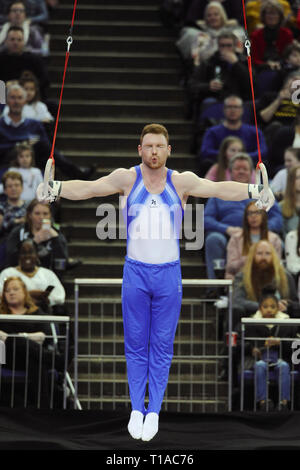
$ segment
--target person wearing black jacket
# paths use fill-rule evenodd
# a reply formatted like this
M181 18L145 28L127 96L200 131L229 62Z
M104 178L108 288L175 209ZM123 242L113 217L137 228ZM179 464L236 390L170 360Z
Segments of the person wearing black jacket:
M216 53L206 61L202 61L199 67L195 67L192 75L188 83L188 92L197 109L204 99L213 99L212 101L222 102L228 95L236 95L240 97L244 100L249 100L251 97L251 91L249 74L245 57L236 51L237 43L237 38L233 33L224 31L218 38L218 49Z

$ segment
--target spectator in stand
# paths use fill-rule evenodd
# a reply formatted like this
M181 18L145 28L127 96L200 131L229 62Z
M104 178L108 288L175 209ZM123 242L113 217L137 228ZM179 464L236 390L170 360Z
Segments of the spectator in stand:
M266 240L262 240L251 246L243 270L235 276L233 287L233 325L237 325L240 321L240 317L247 317L256 313L259 307L259 300L265 288L271 286L276 291L276 296L279 300L279 307L281 311L292 317L299 317L300 313L299 308L299 302L295 282L293 276L282 265L272 244Z
M20 197L27 203L29 203L35 198L37 186L43 181L43 177L40 169L34 167L34 155L32 146L29 143L25 142L16 145L15 150L16 155L15 166L10 167L9 170L10 171L18 172L22 177L23 183L23 191Z
M11 322L7 321L1 322L0 339L5 342L6 356L6 367L13 368L17 370L27 370L28 378L28 384L27 388L28 398L28 404L31 406L37 406L40 392L40 407L43 408L49 407L49 388L48 371L51 367L51 355L47 354L47 343L46 336L51 334L50 324L42 322L37 323L25 321ZM23 281L18 277L9 277L4 282L0 308L0 314L9 315L43 315L44 312L35 305L29 294ZM18 335L16 340L8 335ZM25 367L27 358L29 362L29 368ZM23 401L24 407L24 396Z
M36 246L38 256L42 266L55 271L55 259L64 260L66 265L68 261L68 251L67 242L63 234L52 225L51 214L50 207L34 199L28 206L26 216L26 222L19 227L16 227L10 234L7 240L7 259L6 266L16 266L18 263L18 258L21 242L27 239L32 239Z
M25 2L27 15L30 19L32 24L38 24L43 26L47 25L49 17L47 6L45 0L26 0ZM4 23L6 19L10 4L11 4L11 0L1 0L0 5L0 24Z
M297 115L300 108L298 100L295 100L295 95L297 95L297 90L295 86L300 79L300 72L292 72L286 79L282 88L279 92L266 92L259 100L257 107L257 113L260 120L260 124L263 128L264 133L268 147L271 147L272 141L282 126L286 126L289 127L294 124ZM270 163L272 163L273 167L280 162L276 161L272 155L270 155L271 158ZM281 164L283 164L282 159Z
M40 30L37 25L31 24L31 20L26 17L26 8L25 3L21 0L16 0L11 3L9 8L7 20L3 25L0 31L0 50L2 50L6 47L4 45L9 29L14 26L22 28L24 35L24 50L36 54L43 55L46 43L44 38Z
M283 197L286 190L287 181L288 173L292 168L300 164L300 148L289 147L285 150L284 157L284 163L285 167L277 172L274 177L270 184L270 186L277 200L280 201Z
M247 28L250 35L254 30L264 27L261 19L261 7L269 0L250 0L246 2L246 6ZM291 8L290 2L286 0L278 0L278 4L283 8L284 24L286 24L290 27L296 27L296 20Z
M213 279L216 277L214 271L214 259L226 259L226 249L229 237L236 233L241 233L245 208L249 202L249 199L241 201L224 201L217 198L209 198L205 207L204 217L206 237L205 242L205 254L207 273L208 279ZM253 166L251 158L246 154L241 153L235 155L230 161L229 167L231 172L231 180L244 183L250 183ZM276 201L268 213L268 221L269 229L276 233L280 233L282 229L282 215L278 204Z
M289 171L288 176L287 185L285 193L283 200L279 203L280 205L283 218L283 238L291 231L297 229L299 221L300 199L300 165L297 165Z
M46 163L51 153L51 146L45 130L43 124L33 119L24 119L22 116L23 108L26 102L26 92L20 85L14 84L7 89L7 104L9 108L9 113L0 118L0 166L7 168L11 165L11 152L17 143L21 142L28 141L33 145L34 149L37 167L43 171ZM57 150L54 153L56 164L67 176L82 179L88 179L94 171L93 167L83 170L65 157Z
M32 299L34 300L35 304L42 308L43 311L47 312L50 306L54 313L61 310L65 301L65 290L60 280L52 270L39 266L39 261L34 243L32 239L27 239L21 243L19 253L19 261L17 267L9 267L3 270L0 274L0 292L2 292L3 285L6 278L13 276L17 276L20 277L26 286ZM52 291L48 288L52 286Z
M30 72L24 71L17 82L23 87L26 92L26 103L23 108L22 113L23 118L35 119L44 123L51 123L54 119L48 109L47 105L40 101L40 97L39 84L35 76ZM7 115L9 112L9 107L6 105L3 111L3 115Z
M218 156L218 160L216 164L212 165L205 176L205 178L214 181L231 181L231 173L229 169L229 163L232 157L233 157L238 153L245 152L245 148L243 142L237 137L228 136L224 139L221 144ZM253 169L252 174L251 182L255 184L255 172Z
M299 72L300 66L300 43L295 40L285 48L283 53L279 71L278 72L278 77L276 81L276 86L278 90L281 89L287 77L293 72Z
M188 64L193 60L195 66L199 66L202 61L206 60L214 54L218 48L218 38L225 28L232 31L240 40L244 33L241 27L236 20L228 20L224 7L219 1L212 1L207 4L204 11L203 19L199 20L194 23L183 27L180 32L180 36L176 44L180 52L181 56Z
M250 99L251 95L250 81L246 58L236 50L238 41L236 36L230 32L224 31L218 37L218 49L210 58L202 62L198 67L194 67L193 72L187 84L188 91L194 102L194 107L198 108L203 102L220 102L230 95L238 95L244 100Z
M269 68L273 70L279 70L281 65L280 64L284 50L287 45L291 44L294 38L292 31L289 29L281 26L284 20L284 11L278 0L266 0L261 7L261 22L265 25L261 28L255 30L251 35L251 44L252 58L254 66L259 67Z
M206 130L202 141L200 153L198 150L198 159L200 167L200 176L204 175L209 167L215 162L222 142L226 137L231 136L237 137L241 139L247 152L256 164L258 156L256 130L255 126L243 123L242 119L243 113L243 101L239 96L228 96L224 101L224 119L223 123L213 126ZM264 159L267 155L267 149L263 133L259 130L259 137L261 154Z
M285 241L285 251L286 267L290 273L292 273L297 280L300 270L300 223L299 221L296 229L290 231L286 234Z
M225 279L234 279L235 275L243 269L250 248L252 244L264 239L269 241L274 247L279 258L281 260L282 252L282 241L278 235L268 229L268 216L266 212L258 209L254 202L249 202L246 207L244 213L242 231L233 233L228 242L227 247L227 258L225 274Z
M23 28L16 26L11 26L8 31L5 42L5 49L0 54L0 59L1 79L5 82L12 80L18 80L21 76L22 72L25 70L32 72L38 79L40 86L41 95L43 100L47 99L48 88L50 83L48 74L48 70L42 57L25 50L24 35Z

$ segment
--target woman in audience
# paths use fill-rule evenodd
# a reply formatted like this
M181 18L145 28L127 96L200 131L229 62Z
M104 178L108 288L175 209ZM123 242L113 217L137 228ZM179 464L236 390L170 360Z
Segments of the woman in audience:
M300 208L300 165L297 165L289 171L288 176L286 189L285 194L283 200L279 204L281 208L283 219L283 238L291 231L297 229L299 220L298 212Z
M263 27L261 19L261 8L267 0L250 0L245 2L246 6L246 10L247 24L248 33L251 34L255 30L259 28ZM288 25L288 27L296 27L296 19L292 11L290 3L288 0L278 0L278 3L282 6L283 10L284 18L284 23Z
M235 19L231 20L228 19L224 8L219 1L212 1L207 4L204 13L204 19L196 21L194 26L186 26L181 30L179 39L176 44L184 60L189 61L193 59L195 65L199 65L201 61L205 60L212 56L217 51L217 39L223 28L229 29L241 39L244 33L241 27Z
M284 163L285 167L277 172L274 177L270 184L272 190L277 200L281 200L283 197L286 189L288 173L289 171L300 163L300 148L288 147L284 153Z
M268 230L268 217L266 212L257 208L254 202L250 202L245 209L243 221L243 227L241 232L236 233L231 236L227 245L227 258L225 276L226 279L234 279L235 275L243 269L250 248L252 244L264 239L269 241L273 246L279 258L281 258L282 252L282 242L279 236L273 232Z
M18 256L20 244L22 241L29 238L33 240L37 249L37 254L42 266L49 269L55 270L55 259L63 260L66 265L68 258L68 251L67 242L63 234L52 225L50 206L40 202L35 199L27 207L26 222L12 231L7 241L7 266L16 266L18 263Z
M46 335L51 335L50 326L46 323L35 323L32 321L9 322L9 320L1 321L1 315L39 315L44 314L34 303L29 294L23 281L18 277L9 277L4 281L0 307L0 339L5 342L6 352L6 362L5 366L8 368L13 368L13 362L15 370L26 370L26 362L28 358L28 400L30 405L38 405L40 396L40 406L43 407L49 406L48 372L45 363L47 357L45 343ZM43 352L41 366L39 371L41 347ZM41 394L39 394L39 381L41 388ZM17 335L16 338L9 335Z
M261 22L265 25L261 28L257 29L251 34L252 56L253 64L256 66L269 68L273 70L279 70L281 65L280 64L284 50L293 41L294 37L291 30L282 26L284 19L284 12L282 6L275 0L266 0L261 7Z
M212 165L211 167L205 176L205 178L214 181L222 181L231 180L231 173L229 169L229 162L232 157L241 152L245 152L245 148L243 143L241 139L237 137L233 136L229 136L224 139L221 144L218 156L218 160L216 164ZM255 172L253 169L252 175L251 182L255 184Z
M289 272L291 272L296 278L300 271L300 222L299 220L297 230L292 230L288 232L285 238L285 252L286 266Z
M54 272L46 268L39 266L39 261L34 243L30 238L21 243L19 254L19 264L15 267L9 267L3 270L0 275L0 292L2 292L3 285L6 278L14 276L18 276L22 279L28 290L30 295L38 306L42 307L44 311L47 311L48 302L55 312L61 308L58 306L63 306L65 299L65 290L62 284Z

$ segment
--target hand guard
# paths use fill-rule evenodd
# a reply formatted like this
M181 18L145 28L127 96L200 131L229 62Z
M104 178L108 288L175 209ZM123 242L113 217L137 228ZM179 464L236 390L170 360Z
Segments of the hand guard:
M47 185L46 195L44 188L45 188L44 183L40 183L38 187L36 192L37 198L40 202L50 202L50 203L54 202L59 198L61 191L62 186L62 182L53 180L55 181L49 181Z
M268 182L268 177L267 172L265 167L262 163L258 166L260 167L257 171L256 179L257 183L258 183L260 178L259 171L262 173L263 185L259 184L249 184L248 189L249 198L257 199L256 205L259 209L263 209L268 212L275 202L275 198L272 191L269 187Z

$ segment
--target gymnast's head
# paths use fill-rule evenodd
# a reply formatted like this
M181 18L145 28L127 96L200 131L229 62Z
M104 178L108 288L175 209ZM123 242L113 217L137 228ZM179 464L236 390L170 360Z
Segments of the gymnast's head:
M153 169L157 169L163 167L165 163L171 152L171 147L169 144L169 135L167 129L162 125L153 123L145 126L142 131L140 138L140 144L138 145L138 149L139 155L142 159L142 163L149 168Z

